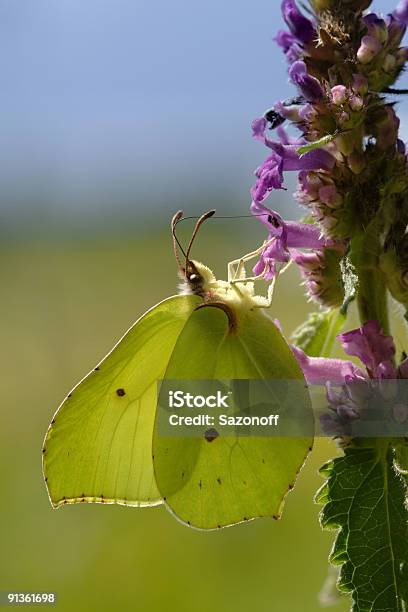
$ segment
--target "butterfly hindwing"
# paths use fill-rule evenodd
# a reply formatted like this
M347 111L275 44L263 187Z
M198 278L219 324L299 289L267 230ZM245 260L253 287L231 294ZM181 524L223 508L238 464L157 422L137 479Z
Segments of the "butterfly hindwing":
M153 443L154 467L157 486L168 508L183 522L200 529L212 529L263 516L279 517L285 495L292 486L312 444L312 437L296 437L286 438L270 437L220 436L210 440L204 437L192 437L162 436L156 421ZM276 326L266 315L255 310L248 313L238 330L231 330L227 315L221 308L203 307L193 312L177 340L164 377L169 380L193 379L291 379L303 381L303 375L287 344ZM307 399L304 410L311 410Z
M119 503L136 506L154 505L162 502L154 480L152 460L152 441L157 395L157 379L162 378L177 339L187 320L201 300L195 296L180 295L168 299L155 306L139 319L98 366L79 383L64 401L56 413L47 433L43 450L43 467L51 502L56 508L65 503L88 502Z

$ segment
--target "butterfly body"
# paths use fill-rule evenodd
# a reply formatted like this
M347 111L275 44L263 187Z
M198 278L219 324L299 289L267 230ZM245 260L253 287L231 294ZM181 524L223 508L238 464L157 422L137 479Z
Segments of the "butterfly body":
M182 281L179 287L179 293L186 295L197 295L203 298L203 304L223 307L225 310L230 309L231 315L236 321L240 321L249 312L260 309L265 316L267 316L266 309L268 305L268 298L255 294L255 286L254 282L248 281L243 277L232 282L231 281L217 280L213 272L205 265L196 261L190 261L186 273L182 273Z

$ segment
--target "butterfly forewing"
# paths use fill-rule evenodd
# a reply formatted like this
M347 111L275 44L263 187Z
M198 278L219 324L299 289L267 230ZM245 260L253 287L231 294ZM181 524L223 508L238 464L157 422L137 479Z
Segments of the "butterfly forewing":
M201 300L195 296L175 296L160 303L139 319L101 363L69 394L56 413L47 433L43 450L43 462L44 472L51 501L57 507L65 503L88 502L119 503L137 506L154 505L161 502L161 497L155 483L152 461L152 437L157 399L157 382L163 375L177 339L187 320Z

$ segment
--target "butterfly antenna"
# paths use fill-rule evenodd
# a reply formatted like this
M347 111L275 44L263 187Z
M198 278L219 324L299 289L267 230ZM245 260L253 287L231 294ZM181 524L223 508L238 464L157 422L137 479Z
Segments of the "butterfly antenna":
M183 211L179 210L173 217L171 221L171 227L173 242L173 248L175 257L180 270L184 269L180 258L178 248L180 249L183 255L187 259L187 255L184 250L177 237L176 232L176 227L179 222L183 217Z
M201 226L206 220L214 215L216 211L215 209L212 209L202 215L197 221L192 235L185 255L186 259L186 263L188 262L191 249L197 234Z

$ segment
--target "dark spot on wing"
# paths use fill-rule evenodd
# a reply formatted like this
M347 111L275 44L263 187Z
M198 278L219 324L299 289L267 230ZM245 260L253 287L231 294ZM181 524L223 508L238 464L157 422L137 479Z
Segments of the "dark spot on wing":
M94 371L99 371L100 369L98 366L94 368Z
M67 399L71 398L72 396L72 392L67 395Z
M122 388L120 388L116 390L116 394L120 397L123 397L126 393L124 389Z
M200 479L199 483L199 487L201 490L202 486L202 482Z
M222 482L220 477L219 476L217 479L218 484L220 484L221 486Z
M184 470L181 474L181 478L183 479L185 474Z
M44 447L42 450L43 455L45 453L46 451L46 450Z
M208 429L204 434L204 438L208 441L206 442L211 442L215 440L218 436L219 438L219 434L214 428L210 428L212 429Z

